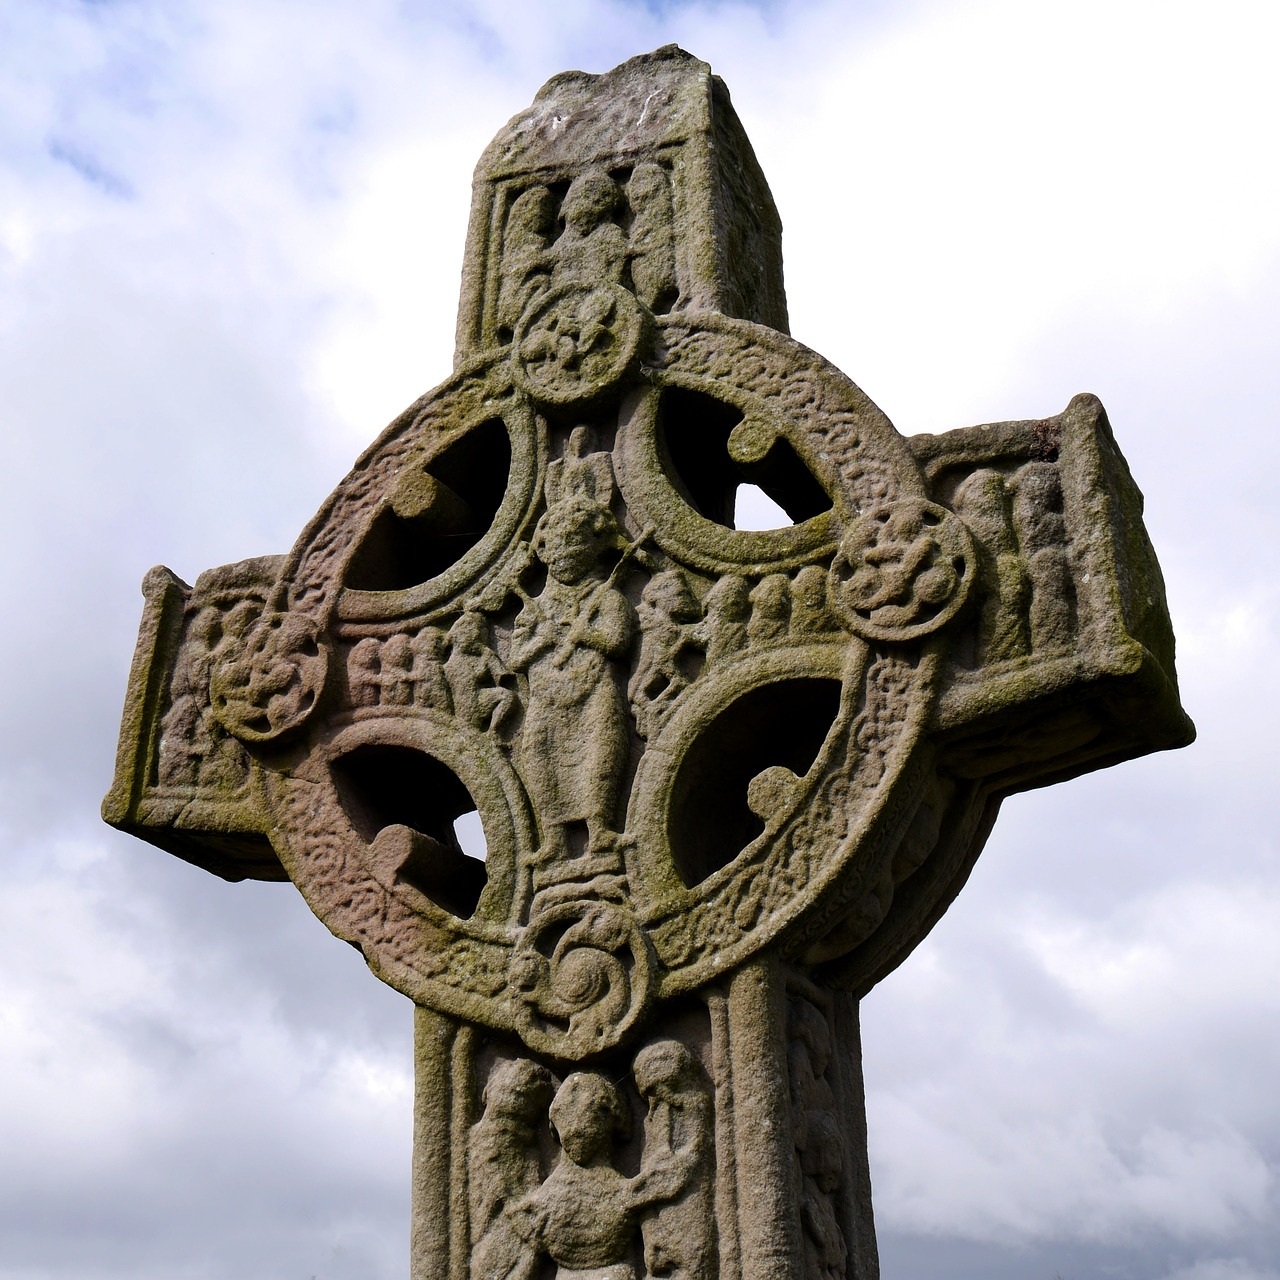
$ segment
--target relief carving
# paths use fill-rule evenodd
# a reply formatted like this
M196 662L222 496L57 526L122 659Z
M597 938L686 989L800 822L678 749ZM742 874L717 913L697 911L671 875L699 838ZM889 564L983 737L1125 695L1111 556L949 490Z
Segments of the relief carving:
M414 705L444 714L452 711L453 705L445 662L446 638L437 627L427 625L416 632L409 643L412 653L411 672ZM494 684L505 673L500 668L494 672ZM490 708L490 722L503 719Z
M644 1123L646 1168L649 1172L648 1192L667 1191L641 1222L645 1264L650 1276L682 1280L712 1280L717 1272L711 1170L713 1150L713 1108L700 1064L680 1042L665 1040L649 1045L638 1054L632 1067L636 1086L648 1109Z
M544 1123L552 1092L552 1078L547 1068L526 1059L515 1059L497 1065L483 1089L484 1114L471 1130L468 1141L468 1192L472 1251L470 1269L471 1280L530 1280L538 1260L523 1234L516 1228L514 1211L542 1182L538 1156L538 1127Z
M550 283L552 260L548 251L554 233L556 212L553 194L545 186L537 185L522 192L514 201L507 217L501 261L501 272L498 302L498 321L508 332L512 331L531 300L546 290Z
M794 993L789 1001L788 1065L790 1074L791 1110L801 1191L801 1223L803 1230L806 1280L845 1280L848 1250L835 1210L844 1170L843 1144L834 1093L826 1076L832 1055L832 1038L826 1015L809 999Z
M984 467L967 476L954 494L953 505L975 537L984 592L978 640L979 659L995 662L1023 656L1031 650L1028 624L1029 583L1012 525L1007 489L1001 473Z
M543 841L539 859L553 862L570 854L570 827L582 828L588 854L611 849L615 838L619 780L628 756L627 714L617 664L631 645L636 625L635 610L602 567L603 554L626 544L610 510L586 492L574 489L549 506L535 532L534 553L547 570L546 584L537 598L527 598L514 624L509 665L527 678L525 716L519 751L519 766L539 818Z
M1014 520L1031 584L1029 619L1032 644L1036 650L1063 648L1070 644L1074 623L1074 586L1067 554L1067 535L1060 475L1056 465L1049 462L1031 462L1018 469L1011 482Z
M381 698L381 646L377 637L365 637L355 644L348 655L347 668L350 703L355 709L377 707Z
M622 191L608 172L602 169L588 169L573 179L565 196L560 213L565 228L552 249L553 261L552 282L555 287L573 283L593 287L602 282L620 285L627 256L626 235L613 219L622 204Z
M701 1067L682 1044L666 1039L642 1048L633 1065L634 1089L647 1108L637 1172L630 1177L619 1169L619 1145L631 1137L631 1111L623 1091L607 1077L595 1071L576 1071L563 1079L550 1102L551 1077L544 1067L519 1058L496 1066L484 1090L485 1111L469 1135L467 1168L473 1249L470 1270L472 1280L526 1280L536 1274L543 1257L552 1260L555 1280L641 1280L635 1259L640 1236L646 1277L670 1277L674 1280L711 1280L715 1263L714 1230L710 1213L711 1107ZM558 1149L545 1176L539 1160L539 1135L548 1128Z
M214 653L210 681L211 700L215 716L231 735L245 742L268 742L299 732L315 708L326 677L329 659L315 620L305 613L266 611L245 631L240 633L241 620L232 609L223 637Z
M705 620L695 628L694 636L704 649L708 666L712 668L719 667L746 649L748 637L748 623L752 616L751 590L745 578L734 574L721 576L712 586L703 601Z
M677 569L667 569L652 577L643 590L638 611L641 634L639 658L628 685L628 696L639 734L645 738L651 737L660 726L681 692L689 685L698 647L695 624L702 618L701 608L685 576Z
M443 673L455 715L467 726L482 731L492 729L504 742L509 737L517 707L516 693L508 685L512 674L490 646L486 620L477 610L465 609L448 632L449 655L443 666Z
M675 301L677 289L672 231L673 215L670 188L665 170L659 164L648 162L637 165L628 183L627 192L633 215L629 238L632 283L637 297L651 311L658 313L670 310Z
M188 791L201 788L224 793L241 787L248 779L248 766L242 747L227 732L214 713L211 703L210 678L215 661L233 650L256 616L256 605L245 600L226 612L212 604L198 608L186 629L186 642L176 664L170 687L170 703L161 720L157 779L162 787Z
M831 572L831 591L846 623L857 633L870 639L904 640L920 638L948 622L963 607L975 575L973 542L963 523L945 508L919 498L902 498L859 516L847 530Z
M778 643L786 638L791 611L791 583L783 573L766 575L749 593L751 612L747 630L749 642L753 645L766 645Z

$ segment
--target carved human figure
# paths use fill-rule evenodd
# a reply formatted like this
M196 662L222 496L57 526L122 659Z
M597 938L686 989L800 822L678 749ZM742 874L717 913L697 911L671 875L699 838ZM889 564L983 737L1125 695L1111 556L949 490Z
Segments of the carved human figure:
M229 610L222 622L221 633L209 659L210 680L215 669L226 673L231 682L238 684L248 684L249 659L245 644L246 638L261 610L261 604L252 600L242 600Z
M209 699L209 683L215 649L223 633L224 625L222 610L213 605L206 605L198 611L191 625L191 637L193 644L185 663L188 687L199 702L207 706Z
M376 637L369 636L361 639L353 646L348 657L347 668L351 702L355 708L378 706L381 694L381 644Z
M414 705L441 712L451 711L451 698L444 671L445 659L445 638L439 628L425 625L410 639L411 673Z
M554 231L555 205L553 194L545 186L535 185L522 192L511 205L503 233L498 304L498 323L501 329L512 330L529 302L549 286L552 261L547 251Z
M484 616L474 609L465 609L448 632L449 656L443 668L455 714L464 723L478 730L493 728L503 734L509 728L516 702L515 692L501 683L509 676L508 669L489 645L488 628Z
M174 787L192 787L198 783L201 762L212 746L199 703L189 690L180 691L175 677L173 701L162 718L159 757L159 780L164 785Z
M634 170L627 186L627 192L633 215L629 236L632 282L636 296L646 307L655 312L671 310L677 290L672 232L673 215L670 188L665 171L655 162L641 162Z
M222 790L237 788L248 779L248 764L243 747L229 735L217 719L210 704L210 682L213 665L222 636L234 626L241 637L246 634L255 614L253 609L241 607L233 623L217 606L209 605L199 610L192 624L192 636L195 646L190 654L187 673L188 687L200 708L201 718L198 734L209 747L198 763L199 784Z
M471 1130L468 1141L468 1190L472 1249L470 1269L472 1280L527 1280L536 1264L536 1255L512 1224L510 1210L541 1183L541 1171L538 1161L537 1127L544 1120L552 1091L550 1073L542 1066L524 1058L501 1062L491 1073L483 1091L484 1113Z
M770 644L785 638L791 609L790 584L784 574L771 574L764 577L750 592L751 614L748 626L748 636L751 644Z
M810 999L797 995L788 1002L788 1065L790 1077L791 1106L801 1186L801 1218L807 1263L806 1276L816 1280L844 1280L847 1264L847 1243L836 1217L835 1198L841 1184L844 1166L843 1145L837 1120L835 1096L827 1077L833 1048L831 1032L825 1015Z
M632 1069L637 1089L649 1105L644 1127L643 1169L648 1173L648 1192L669 1191L641 1222L645 1264L650 1276L682 1280L712 1280L717 1270L710 1180L706 1175L712 1147L712 1106L701 1068L689 1050L677 1041L661 1040L645 1047L637 1055Z
M812 564L804 567L797 573L791 592L790 630L795 638L801 641L819 637L838 628L838 624L830 608L828 597L828 574L821 565Z
M403 633L396 633L386 639L380 648L380 674L381 704L385 706L408 706L413 704L413 684L412 673L413 657L408 636Z
M847 1268L847 1242L836 1217L834 1201L843 1173L842 1143L835 1114L831 1111L810 1111L801 1122L800 1142L801 1200L801 1220L804 1233L809 1276L816 1280L844 1280Z
M572 284L592 286L607 282L617 284L621 282L627 256L626 236L614 220L622 201L622 193L616 181L603 168L588 168L572 180L560 209L565 228L552 248L555 263L551 282L556 286Z
M684 575L677 569L668 569L652 577L643 590L638 612L641 632L641 647L636 667L628 685L628 696L639 734L647 739L657 730L676 699L690 681L681 664L694 644L691 626L701 618L701 609Z
M534 551L547 570L546 584L537 599L528 598L515 622L510 651L511 667L527 674L528 692L518 761L542 827L542 860L554 860L569 852L569 827L585 826L587 853L603 852L612 846L619 783L628 755L626 711L615 665L631 645L635 624L635 610L602 571L601 555L621 542L621 534L608 508L584 494L574 492L549 506L535 532Z
M572 429L563 454L549 463L545 487L548 503L554 505L574 495L585 496L606 507L611 504L616 484L610 457L607 452L593 450L591 446L591 429L584 425L577 425Z
M705 614L703 622L696 627L693 636L705 651L708 665L713 667L742 652L747 643L747 624L751 614L750 590L747 581L739 575L729 574L716 581L708 592L703 602Z
M1056 465L1048 462L1034 462L1024 465L1015 475L1011 485L1014 495L1014 519L1031 583L1030 626L1032 643L1036 650L1063 647L1070 643L1073 624L1074 589L1067 554L1067 535L1060 477Z
M220 633L220 613L216 608L206 607L198 612L190 624L188 643L175 669L171 684L171 702L162 719L158 765L160 782L166 786L187 787L197 785L201 776L203 763L213 755L215 742L212 732L212 718L206 714L209 697L208 683L213 649Z
M650 1159L647 1149L640 1173L629 1178L614 1166L614 1140L629 1133L629 1113L621 1096L610 1080L595 1072L574 1072L563 1081L550 1107L549 1119L562 1150L549 1177L510 1212L510 1222L534 1252L547 1254L557 1265L556 1280L638 1280L630 1256L639 1219L647 1210L682 1193L693 1169L693 1149L672 1152L663 1147ZM681 1141L687 1136L682 1125L671 1119L669 1126ZM650 1085L655 1089L664 1087L656 1078Z
M970 474L957 488L952 505L972 532L977 547L981 579L987 591L983 600L978 642L978 659L995 662L1025 655L1030 649L1027 615L1029 584L1008 511L1008 497L1002 476L991 468L981 468Z

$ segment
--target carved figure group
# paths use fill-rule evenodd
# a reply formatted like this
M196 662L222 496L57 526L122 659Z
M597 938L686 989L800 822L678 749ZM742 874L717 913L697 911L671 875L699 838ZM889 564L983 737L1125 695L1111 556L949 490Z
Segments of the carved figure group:
M662 165L649 161L637 165L624 186L606 168L589 167L574 177L557 209L554 193L541 183L525 188L512 202L504 224L497 306L498 329L509 335L532 302L549 289L572 285L593 287L606 283L629 287L643 305L654 312L670 310L677 298L670 181Z
M631 1111L619 1087L597 1071L579 1071L566 1076L547 1107L552 1078L543 1066L521 1059L498 1064L484 1089L484 1113L471 1130L468 1146L468 1180L472 1246L471 1280L530 1280L544 1256L554 1262L556 1280L638 1280L634 1260L637 1231L641 1233L646 1272L682 1280L711 1280L715 1253L709 1209L707 1166L711 1140L711 1105L701 1068L683 1044L665 1039L640 1050L632 1067L636 1091L648 1106L639 1172L630 1177L617 1168L616 1144L630 1136ZM549 1173L543 1177L538 1148L544 1117L559 1148Z
M256 616L256 608L251 602L242 602L226 613L212 604L198 609L188 625L186 646L171 683L170 703L162 719L158 767L160 785L185 789L205 787L220 791L237 788L248 779L248 763L242 747L228 733L213 713L210 700L210 678L215 662L222 661L233 646L241 641Z
M1032 460L1008 475L994 468L980 468L968 475L956 490L952 504L976 539L984 589L977 655L981 661L1000 661L1068 647L1075 627L1075 596L1060 475L1056 463Z
M511 672L490 645L487 622L481 612L467 608L455 620L446 635L440 628L427 625L410 635L401 632L384 639L364 637L353 645L346 661L351 704L354 708L391 707L417 707L445 714L451 713L466 726L482 731L492 729L505 739L511 732L518 706Z

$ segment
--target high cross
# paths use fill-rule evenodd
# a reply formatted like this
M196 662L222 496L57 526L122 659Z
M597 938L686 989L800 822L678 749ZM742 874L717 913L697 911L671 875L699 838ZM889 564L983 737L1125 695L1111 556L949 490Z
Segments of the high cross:
M788 336L776 208L722 82L672 45L601 75L558 75L498 134L477 167L452 377L397 418L358 461L288 553L213 569L189 586L162 567L150 571L107 821L227 879L292 880L320 919L415 1005L416 1096L412 1236L414 1280L716 1280L873 1280L876 1274L857 1017L859 1000L922 940L965 882L1005 796L1191 740L1177 695L1163 583L1141 521L1142 502L1096 398L1078 395L1059 416L904 438L848 377ZM735 528L739 487L762 489L787 515L781 528ZM471 812L484 830L484 858L463 847Z

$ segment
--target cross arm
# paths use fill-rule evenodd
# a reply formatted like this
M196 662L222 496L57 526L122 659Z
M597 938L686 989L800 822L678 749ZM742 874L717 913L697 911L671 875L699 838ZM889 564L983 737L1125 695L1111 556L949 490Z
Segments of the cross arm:
M104 820L224 879L288 880L268 840L269 822L253 784L251 761L244 747L218 724L210 704L208 675L221 646L229 647L263 605L283 558L269 555L203 572L193 588L161 565L148 572L142 584L144 608L130 674L113 782L102 808Z

